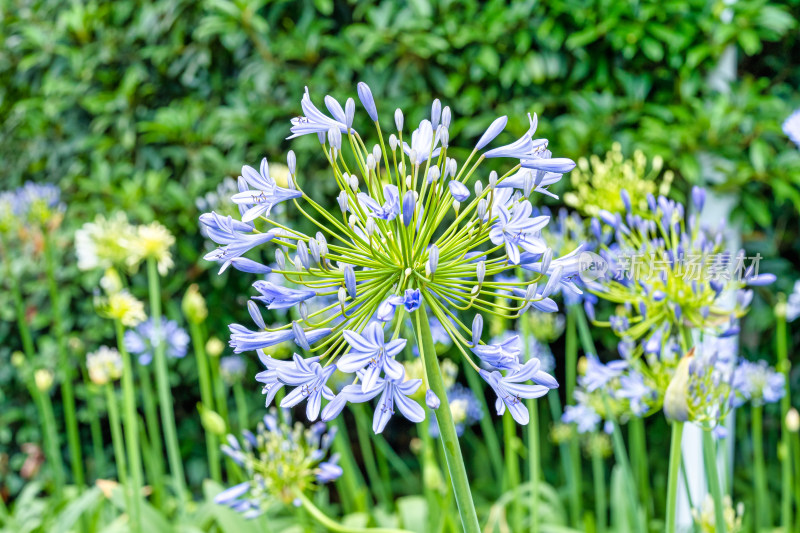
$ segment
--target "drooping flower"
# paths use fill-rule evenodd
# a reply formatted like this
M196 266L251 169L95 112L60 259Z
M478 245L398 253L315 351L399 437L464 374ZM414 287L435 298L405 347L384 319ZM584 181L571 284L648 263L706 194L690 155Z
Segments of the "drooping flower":
M267 305L267 309L284 309L293 307L299 303L316 296L316 292L312 290L299 290L278 286L268 281L256 281L252 286L261 294L252 298Z
M532 359L516 370L510 371L504 376L498 371L487 372L481 369L480 374L494 390L497 396L495 406L498 415L502 415L507 407L518 424L527 425L530 418L529 413L522 400L542 397L549 392L550 387L537 384L526 384L526 382L534 379L541 363L536 359Z
M166 356L172 358L182 358L186 355L190 341L189 335L174 321L162 317L158 328L151 317L136 326L136 328L125 332L124 341L127 352L138 356L139 363L143 365L149 365L153 358L155 347L163 343Z
M416 401L410 398L421 386L422 380L417 379L403 381L404 376L397 380L377 378L373 386L365 391L359 384L346 385L333 401L326 406L322 414L322 420L327 421L336 417L344 407L346 403L361 403L369 401L380 395L373 419L373 430L377 435L383 431L394 412L395 404L405 418L417 424L425 419L424 410ZM359 378L364 379L363 372L359 372Z

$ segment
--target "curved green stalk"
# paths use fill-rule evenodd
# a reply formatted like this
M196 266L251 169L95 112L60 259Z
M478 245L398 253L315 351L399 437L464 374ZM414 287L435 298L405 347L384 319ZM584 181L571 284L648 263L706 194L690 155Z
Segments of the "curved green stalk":
M154 345L154 361L159 404L170 470L173 478L174 488L177 494L178 505L182 509L186 493L186 489L182 462L177 437L172 399L167 372L167 368L164 342ZM156 261L153 257L147 259L147 268L150 303L150 312L156 337L160 338L161 318L161 305L160 282Z
M294 494L300 501L303 507L313 518L330 531L338 533L412 533L407 530L392 528L362 528L345 526L337 523L329 517L320 509L304 494L298 490Z
M436 353L424 304L413 313L414 319L414 329L417 337L420 354L423 359L427 381L432 391L440 398L444 399L436 413L441 439L463 529L467 533L479 533L480 529L456 430L450 409Z

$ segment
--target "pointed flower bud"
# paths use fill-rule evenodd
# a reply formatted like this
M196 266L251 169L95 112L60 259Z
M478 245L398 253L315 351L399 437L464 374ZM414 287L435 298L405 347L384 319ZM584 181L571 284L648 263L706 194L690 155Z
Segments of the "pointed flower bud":
M375 102L371 91L368 85L363 82L359 82L357 86L357 92L360 100L365 109L373 122L378 122L378 115Z
M474 150L481 150L501 133L506 126L508 118L505 115L498 118L494 121L492 123L479 140Z
M398 132L402 132L404 123L404 118L402 110L398 108L395 112L395 124L398 131Z
M345 265L344 270L344 278L345 284L347 291L351 298L356 299L356 282L355 273L352 265Z
M440 407L440 401L437 395L429 388L426 392L426 404L430 409L435 410Z
M480 342L482 334L484 323L483 318L481 314L476 314L473 320L472 329L472 339L473 345L477 346Z
M415 208L416 200L415 195L413 190L407 190L403 197L403 201L402 205L403 213L402 212L404 226L408 227L409 226L413 217Z
M439 258L439 248L434 244L432 244L429 249L429 256L427 264L428 268L428 274L429 276L435 273L438 266Z

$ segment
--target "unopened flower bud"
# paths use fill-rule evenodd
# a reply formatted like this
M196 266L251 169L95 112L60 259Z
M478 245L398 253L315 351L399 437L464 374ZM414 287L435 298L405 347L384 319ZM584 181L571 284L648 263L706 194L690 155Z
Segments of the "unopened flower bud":
M200 414L201 423L205 430L217 436L222 437L226 434L227 430L225 422L221 415L214 411L206 408L201 403L197 403L197 407Z
M489 186L492 188L496 187L498 179L498 175L496 171L495 172L494 170L490 172L489 179Z
M347 291L351 298L355 299L357 294L356 287L356 279L354 270L351 265L345 265L344 270L344 280Z
M306 302L301 302L298 306L298 311L300 316L304 322L308 322L309 315L308 314L308 308Z
M376 161L375 157L371 154L368 154L366 160L367 167L370 171L374 171L376 167Z
M337 127L333 127L328 130L328 141L331 147L332 147L339 151L341 150L342 137L341 130Z
M694 353L694 348L687 355L680 360L673 376L669 383L665 393L663 405L664 413L667 419L679 422L686 422L689 416L688 409L688 397L689 369Z
M202 323L208 317L208 311L205 300L200 292L197 284L192 284L185 293L182 302L182 310L188 321L195 323Z
M456 200L453 200L452 205L454 211L456 215L459 213L460 207L460 202Z
M278 248L275 252L275 261L277 265L279 270L285 270L285 255L282 249Z
M449 129L451 120L451 110L449 106L445 106L442 111L441 123L443 127Z
M441 115L442 108L440 100L438 98L433 101L431 112L431 124L433 129L435 130L439 124L439 122Z
M483 190L483 183L480 181L476 181L474 188L476 197L478 197L482 194Z
M210 337L206 344L206 353L211 357L219 357L223 352L225 348L225 344L217 337Z
M397 150L398 145L398 141L397 137L393 134L391 134L389 138L389 144L390 148L393 152Z
M338 195L337 199L340 209L343 214L348 211L348 199L346 191L340 191L339 195Z
M440 176L440 172L439 167L433 166L429 169L427 176L427 181L428 183L432 183L438 180Z
M486 268L485 261L479 261L476 268L476 275L478 286L483 284L486 272Z
M435 273L438 266L439 258L439 248L434 244L432 244L429 249L429 256L427 264L427 275L429 276Z
M472 341L474 346L477 346L480 342L484 325L483 318L481 314L476 314L473 320L472 329Z
M53 384L54 379L54 375L50 370L46 369L37 369L34 375L35 384L38 390L42 392L49 392Z
M399 109L396 109L394 117L395 117L395 124L398 131L399 132L401 132L403 128L404 122L404 116L402 110L398 108Z
M287 164L289 171L290 175L293 176L296 174L296 156L292 149L288 151L287 158Z
M482 198L478 203L476 211L477 211L477 218L480 220L484 220L486 216L488 203L486 199Z
M374 234L377 228L376 223L374 218L370 217L371 218L368 218L365 224L365 229L368 236L368 237L372 237Z
M353 191L357 191L359 186L359 182L357 177L355 175L351 175L348 180L348 183L350 187Z
M347 297L347 292L345 288L341 286L338 290L337 295L339 303L342 308L344 308Z
M307 245L304 241L298 241L297 246L297 257L300 264L304 269L308 270L310 267L309 257Z
M295 339L296 344L305 350L310 350L310 346L308 341L304 330L297 321L292 321L292 329Z
M266 324L263 319L263 317L259 308L255 301L249 299L247 302L248 311L254 323L262 330L266 330Z
M787 429L791 432L796 433L800 430L800 413L793 407L787 412L786 416L785 421Z
M441 127L441 132L440 130L439 136L440 142L443 147L446 148L449 146L449 130L445 127Z
M372 154L376 162L380 162L382 155L382 151L380 145L375 144L373 148Z

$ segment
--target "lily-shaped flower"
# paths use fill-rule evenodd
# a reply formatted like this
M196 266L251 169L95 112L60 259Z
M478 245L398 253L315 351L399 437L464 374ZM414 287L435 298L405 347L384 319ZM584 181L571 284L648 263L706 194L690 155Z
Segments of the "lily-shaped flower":
M417 129L412 133L411 146L404 142L403 147L405 153L410 156L412 152L416 155L416 159L411 161L412 164L418 165L427 160L429 156L433 158L438 157L440 149L434 145L438 143L438 136L434 140L433 129L431 122L427 120L423 120Z
M299 354L293 354L293 365L280 365L276 368L278 379L285 384L297 387L284 397L280 404L283 408L291 408L307 398L306 415L310 421L316 420L319 415L321 407L321 400L323 396L328 400L334 399L334 392L325 384L336 369L336 365L332 364L325 367L319 364L318 358L303 359Z
M266 304L268 309L285 309L316 296L316 292L312 290L300 290L283 287L274 284L268 281L259 280L253 283L253 287L262 295L253 297L254 300L258 300Z
M556 199L559 197L551 192L546 188L562 179L563 174L558 172L550 172L525 168L520 168L516 173L497 183L497 188L502 189L504 188L525 190L527 186L532 186L532 191L548 195ZM530 184L526 183L530 179Z
M339 415L347 402L354 403L363 403L371 400L380 394L381 396L373 418L373 431L377 434L382 432L393 414L395 403L403 415L410 421L414 423L422 422L425 418L424 410L418 403L410 398L418 390L422 383L422 379L414 379L403 382L404 372L398 380L378 378L371 388L365 391L357 384L346 385L342 390L322 411L322 421L328 421ZM363 378L363 372L359 372L359 378Z
M526 382L534 379L540 370L540 363L538 359L532 358L524 365L504 376L498 371L488 371L481 369L480 374L492 388L498 397L495 404L497 414L502 416L507 406L512 416L520 425L528 425L530 415L522 400L523 398L530 399L542 397L549 392L550 387L537 384L524 384Z
M308 134L320 133L324 133L333 128L338 128L342 134L347 134L349 129L347 122L347 115L335 99L328 96L325 100L326 106L331 113L335 118L331 118L323 114L311 101L309 92L307 86L305 92L301 100L301 107L305 116L295 118L291 120L292 127L291 128L292 135L286 139L290 139Z
M370 390L378 380L381 370L390 379L400 380L404 373L403 365L395 360L395 356L401 352L407 343L406 339L395 339L385 344L383 325L381 322L371 322L361 334L348 329L343 332L344 337L351 347L350 351L341 357L337 364L342 372L351 373L363 370L359 375L362 381L361 388L363 392Z
M536 147L531 137L536 131L538 120L535 114L532 116L528 114L530 128L523 136L513 143L487 151L484 155L487 158L505 157L519 159L527 156L533 152Z
M410 313L417 310L421 304L421 294L419 289L406 289L404 295L392 295L380 304L376 313L376 317L380 322L389 322L393 317L397 306L403 305L406 311Z
M329 328L324 328L307 331L304 331L304 339L297 340L296 335L296 331L292 328L283 329L276 331L252 331L238 324L231 324L229 327L231 334L229 345L234 348L234 353L240 353L253 350L262 349L293 339L299 343L304 343L312 344L330 334L332 330Z
M317 481L321 483L326 483L334 481L340 477L343 473L342 467L338 464L339 454L332 454L328 461L320 462L318 466L318 471L316 474Z
M519 263L522 268L533 272L545 274L546 276L551 277L560 269L560 277L554 291L550 294L556 294L559 290L563 290L566 298L577 298L584 293L578 285L581 270L580 255L584 250L585 244L581 244L573 251L563 256L550 261L545 272L542 272L543 262L542 263L543 255L525 253L521 254Z
M222 263L222 271L230 265L232 260L239 257L253 248L270 241L276 236L273 232L257 233L252 233L253 228L248 224L235 220L231 216L223 217L212 211L201 216L200 221L206 228L210 239L223 246L203 256L207 260Z
M302 197L302 192L278 186L275 180L270 176L267 159L263 157L260 167L260 172L245 164L242 169L242 176L254 190L241 191L231 197L233 202L240 205L250 206L242 216L242 222L250 222L263 215L269 215L273 206L284 201Z
M519 336L515 335L500 343L485 345L478 345L471 348L472 352L482 359L481 360L495 368L502 369L514 370L520 367L519 358L521 351L521 345Z
M460 202L463 202L469 198L470 193L468 188L462 183L458 181L453 180L448 183L448 185L450 192L454 199Z
M519 246L528 252L541 254L546 251L546 246L538 233L549 222L549 216L530 217L532 210L532 205L527 200L513 205L513 214L509 212L507 208L503 207L498 210L499 219L494 223L490 233L490 239L496 245L505 244L507 254L511 263L518 264L520 260Z
M358 200L371 211L369 215L372 217L389 221L394 220L400 213L400 196L397 186L392 184L386 184L383 189L385 201L382 207L379 203L366 193L358 193Z
M278 392L285 384L279 380L277 369L282 366L288 368L294 365L293 361L279 360L266 354L260 349L257 351L259 359L267 369L256 374L255 380L263 384L262 390L262 394L266 395L265 403L265 407L269 407ZM307 360L309 363L319 359L317 358L312 358Z

